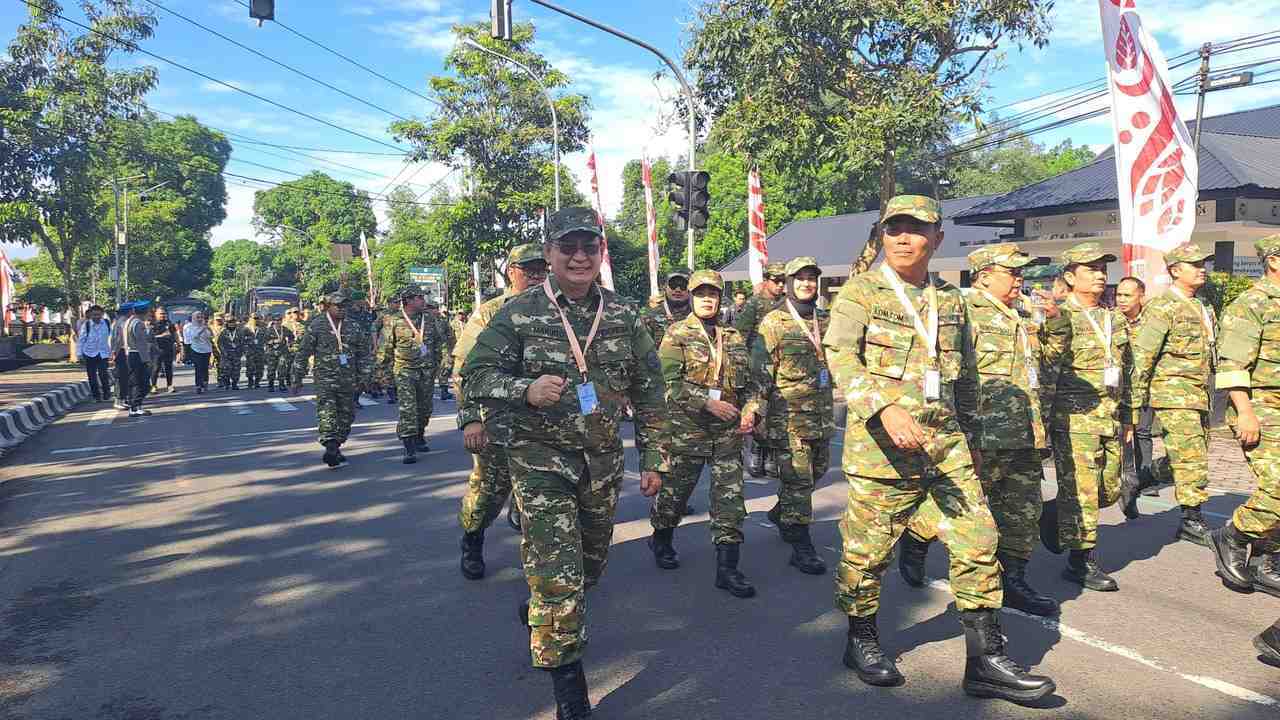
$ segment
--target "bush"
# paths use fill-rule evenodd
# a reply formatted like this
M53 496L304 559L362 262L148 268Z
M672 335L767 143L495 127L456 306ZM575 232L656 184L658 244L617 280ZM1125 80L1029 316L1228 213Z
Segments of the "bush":
M1205 290L1205 295L1220 318L1223 311L1228 306L1241 294L1252 286L1255 280L1251 277L1223 272L1211 272Z

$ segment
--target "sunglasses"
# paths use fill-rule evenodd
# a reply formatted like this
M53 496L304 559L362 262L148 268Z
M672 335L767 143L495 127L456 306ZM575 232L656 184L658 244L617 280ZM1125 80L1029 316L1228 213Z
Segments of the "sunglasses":
M991 266L990 270L997 273L1004 274L1017 278L1023 277L1023 268L1011 268L996 265Z
M513 266L516 269L527 275L535 276L540 275L547 275L548 269L545 263L537 263L535 264L520 264ZM569 254L573 253L565 253Z
M688 286L686 281L672 281L668 283L668 288L675 290L687 290Z
M559 239L552 243L561 254L573 256L580 251L585 255L590 256L594 256L600 253L601 246L598 240L591 240L579 243L578 241L569 239Z

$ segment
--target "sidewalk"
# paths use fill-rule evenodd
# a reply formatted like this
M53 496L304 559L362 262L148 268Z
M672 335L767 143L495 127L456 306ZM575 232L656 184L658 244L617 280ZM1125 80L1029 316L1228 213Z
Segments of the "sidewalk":
M87 378L84 370L73 362L42 363L0 373L0 457L4 456L16 446L89 396Z
M79 365L67 362L49 362L35 364L9 371L0 372L0 410L31 400L43 394L60 388L66 385L87 380L86 371Z

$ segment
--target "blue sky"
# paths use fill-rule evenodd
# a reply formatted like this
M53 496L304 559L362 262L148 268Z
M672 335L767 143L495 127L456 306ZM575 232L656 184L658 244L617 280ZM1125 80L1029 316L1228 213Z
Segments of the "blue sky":
M610 214L621 199L620 176L624 163L647 147L649 154L678 154L685 145L683 129L656 120L675 87L669 82L655 86L651 79L660 62L645 51L535 5L516 0L516 19L536 23L539 50L576 81L573 90L589 96L604 207ZM286 24L426 95L426 78L439 72L452 43L451 24L488 18L487 0L277 0L277 17ZM155 7L160 21L155 36L143 47L219 79L365 135L395 144L385 130L394 117L300 78ZM195 114L203 123L250 139L329 150L393 153L389 148L303 118L143 55L126 61L156 66L161 80L147 101L158 112ZM1097 3L1090 0L1060 0L1050 44L1044 49L1008 47L984 74L993 107L1005 106L1005 115L1028 107L1022 101L1101 77L1104 71ZM236 0L157 0L160 4L398 115L424 115L432 106L424 100L360 70L270 23L259 29ZM427 164L407 169L396 155L310 152L318 160L234 139L231 172L280 183L317 168L378 194L398 175L423 193L436 181L454 182L445 169ZM1200 45L1280 28L1269 3L1236 4L1165 0L1139 2L1144 18L1169 58ZM562 4L650 41L678 60L691 12L690 0L563 0ZM228 179L228 219L212 233L214 244L252 235L252 194L263 185ZM1209 94L1208 115L1280 102L1280 83ZM1035 136L1038 141L1051 144L1066 138L1101 149L1111 142L1108 116ZM0 30L7 45L26 16L26 4L13 0L0 5ZM1280 44L1222 58L1222 64L1280 57ZM585 154L564 158L586 191ZM1183 118L1194 117L1194 97L1181 97ZM12 257L32 254L34 249L5 246ZM1173 72L1175 82L1195 69L1190 66ZM69 17L78 17L72 0L63 0ZM1088 108L1066 108L1064 116ZM286 173L248 164L263 163Z

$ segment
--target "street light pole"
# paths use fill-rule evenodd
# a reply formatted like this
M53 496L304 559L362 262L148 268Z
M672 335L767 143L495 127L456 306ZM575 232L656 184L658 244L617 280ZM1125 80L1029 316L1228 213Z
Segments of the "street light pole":
M1204 43L1201 47L1199 52L1201 63L1198 71L1196 125L1193 144L1196 157L1199 163L1198 155L1205 102L1205 96L1208 91L1208 78L1210 58L1212 51L1212 43Z
M464 38L463 43L480 51L511 63L525 72L540 86L549 106L552 120L555 209L559 211L561 207L560 176L560 161L558 119L554 103L549 90L542 79L527 66L512 58L484 46L470 38Z
M695 154L696 150L696 122L695 113L696 103L693 91L683 74L672 60L652 45L612 27L556 5L545 0L531 0L531 2L589 25L646 49L660 58L673 73L683 88L688 105L688 139L689 145L688 170L692 171L696 170ZM694 270L695 230L691 224L687 230L687 263L690 270Z

